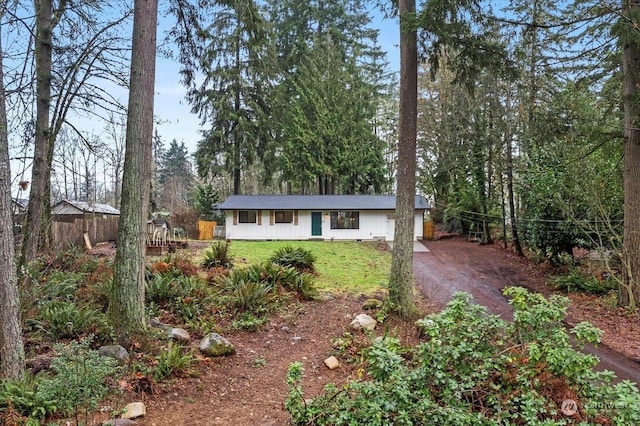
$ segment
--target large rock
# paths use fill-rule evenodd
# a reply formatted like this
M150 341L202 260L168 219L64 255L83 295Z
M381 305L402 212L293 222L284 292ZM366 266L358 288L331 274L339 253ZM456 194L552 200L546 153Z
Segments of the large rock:
M189 333L185 330L181 328L171 328L168 334L169 338L172 340L182 343L187 343L190 341L190 337Z
M340 367L340 363L336 357L334 356L330 356L330 357L324 360L324 362L325 366L331 370L333 370L339 367Z
M376 320L370 316L365 314L359 314L350 324L350 328L356 331L363 330L374 330L377 324Z
M379 309L382 307L382 303L380 300L371 298L365 301L362 307L362 309L367 310L372 310Z
M146 405L142 402L136 402L128 404L124 407L124 412L121 416L121 418L126 419L132 419L144 416L146 413Z
M123 347L119 345L109 345L107 346L103 346L98 349L98 353L102 356L110 357L116 359L119 363L124 363L128 360L129 356L127 350Z
M218 357L219 356L227 356L235 354L235 349L233 345L225 338L216 333L211 333L201 340L199 348L202 353L208 356Z

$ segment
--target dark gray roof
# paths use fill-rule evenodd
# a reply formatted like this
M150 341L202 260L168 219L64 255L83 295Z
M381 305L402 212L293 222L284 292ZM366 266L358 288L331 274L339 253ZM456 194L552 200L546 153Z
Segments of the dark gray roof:
M396 195L231 195L224 202L218 205L219 210L257 210L261 209L270 210L281 209L314 210L395 210ZM430 207L423 196L417 195L415 202L415 209L426 209Z
M96 203L90 204L86 201L68 200L61 200L53 206L54 214L57 207L62 205L67 204L82 212L95 213L102 214L119 215L120 211L111 206L104 204Z
M13 198L13 201L19 205L21 207L26 209L28 206L28 199Z

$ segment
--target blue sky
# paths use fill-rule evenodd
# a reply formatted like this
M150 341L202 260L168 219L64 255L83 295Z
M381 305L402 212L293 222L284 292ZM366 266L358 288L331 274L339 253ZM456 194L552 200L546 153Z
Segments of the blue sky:
M167 148L173 138L180 142L184 142L189 152L193 153L197 146L197 142L200 138L200 127L199 118L190 112L190 107L184 99L185 89L180 83L179 64L173 60L158 56L157 60L155 89L156 93L154 107L157 124L156 128ZM399 28L396 19L384 19L378 11L374 11L371 26L380 30L378 42L382 49L387 52L387 58L391 70L399 70ZM100 135L105 131L106 123L96 119L96 118L78 117L68 117L76 127L86 132L87 135ZM30 163L14 159L11 163L12 175L14 182L25 179L30 180ZM118 87L113 89L112 94L118 96L122 105L128 105L128 91ZM161 20L158 38L159 42L163 41L163 23ZM12 150L12 157L22 157L29 154ZM15 195L17 184L12 186ZM21 198L27 195L21 193Z
M179 143L183 141L190 153L194 152L200 136L198 131L200 127L198 118L190 112L190 107L184 99L185 89L180 83L179 70L179 64L171 60L158 57L156 71L156 79L155 114L157 119L162 123L156 126L166 148L174 138ZM384 18L377 12L370 27L380 30L378 42L383 50L387 52L387 57L391 70L399 70L399 28L397 20ZM123 103L126 104L126 97Z

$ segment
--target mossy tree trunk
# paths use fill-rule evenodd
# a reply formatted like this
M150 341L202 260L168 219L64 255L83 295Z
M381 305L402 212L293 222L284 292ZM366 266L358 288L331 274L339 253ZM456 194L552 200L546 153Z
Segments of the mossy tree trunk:
M145 293L144 266L146 224L150 187L155 74L157 10L157 0L136 0L134 4L134 19L130 85L121 209L117 249L114 267L114 282L109 305L109 313L115 327L117 336L122 343L128 343L129 337L145 329L144 301Z
M50 223L46 222L47 214L47 206L50 206L50 200L46 199L50 176L47 160L47 156L50 149L50 120L52 73L53 35L54 22L52 16L52 0L40 0L33 3L36 7L36 32L34 57L36 70L36 113L34 155L32 170L32 179L29 197L29 203L26 216L20 261L20 265L27 265L38 257L39 250L48 248L49 242Z

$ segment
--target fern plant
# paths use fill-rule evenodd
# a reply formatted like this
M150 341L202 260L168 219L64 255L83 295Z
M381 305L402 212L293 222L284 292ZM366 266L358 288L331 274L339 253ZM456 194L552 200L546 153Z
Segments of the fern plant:
M314 272L315 268L314 263L316 259L315 255L310 251L300 247L295 248L291 246L286 246L279 249L270 257L270 261L281 266L292 267L300 271L307 272Z
M192 368L196 360L189 349L177 344L171 343L167 349L162 351L160 355L156 357L157 363L153 371L153 376L154 380L159 381L170 376L187 374Z
M235 269L227 276L220 276L217 281L220 288L221 293L229 295L235 309L239 311L250 311L259 312L267 303L269 294L273 291L274 287L267 282L258 280L253 276L256 270L246 269Z
M70 301L52 300L40 307L36 318L26 320L27 327L41 332L55 339L74 338L91 333L99 332L104 336L111 334L112 329L104 313L98 309L88 305L78 305Z
M204 259L202 263L202 267L206 268L221 267L228 269L232 267L233 263L231 258L229 254L229 243L226 241L215 241L212 245L210 250L204 252Z

